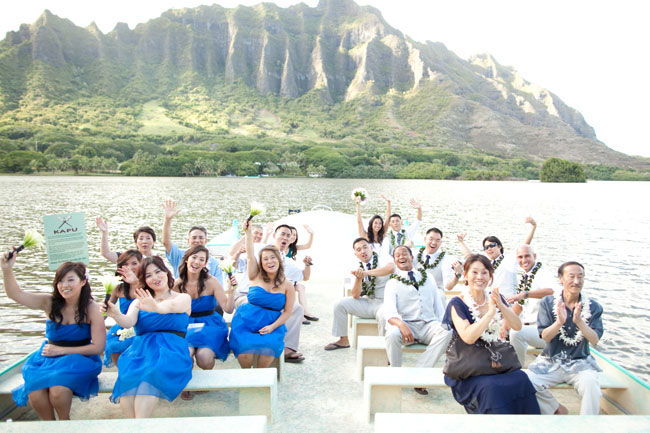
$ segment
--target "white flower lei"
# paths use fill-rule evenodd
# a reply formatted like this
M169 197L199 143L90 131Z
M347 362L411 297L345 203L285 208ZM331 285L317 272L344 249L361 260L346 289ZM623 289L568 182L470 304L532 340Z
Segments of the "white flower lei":
M569 338L565 329L566 321L565 324L560 328L559 333L559 338L562 342L568 346L576 346L582 341L584 337L580 329L576 329L576 333L573 337ZM587 324L591 316L590 305L591 302L589 298L585 296L582 296L582 303L583 307L580 315L584 323ZM553 313L556 321L558 317L558 298L554 295L553 304Z
M500 337L500 332L502 324L502 317L500 311L497 310L495 314L489 323L487 328L480 337L483 340L488 343L496 341L503 341ZM478 309L478 305L472 296L468 289L463 291L463 298L471 301L467 304L474 320L474 322L478 322L481 317ZM488 296L484 290L485 301L489 303Z

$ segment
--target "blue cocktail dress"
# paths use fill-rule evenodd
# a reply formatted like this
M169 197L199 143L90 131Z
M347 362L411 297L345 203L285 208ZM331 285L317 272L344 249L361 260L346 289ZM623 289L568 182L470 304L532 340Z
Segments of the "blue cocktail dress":
M96 396L98 392L98 381L97 376L101 373L102 363L99 355L90 355L72 354L53 357L46 357L41 354L45 344L59 342L74 342L65 345L83 346L90 343L91 333L89 324L78 324L57 325L54 321L46 320L46 335L48 339L41 346L25 363L22 368L22 373L25 383L12 391L13 398L17 405L26 406L29 393L37 390L49 388L53 386L63 386L72 390L73 395L85 400L92 396Z
M457 402L464 406L468 413L497 414L539 414L540 410L535 395L535 389L525 373L519 369L514 371L502 374L473 376L463 380L454 379L444 376L444 382L452 388L452 393ZM447 326L456 334L451 315L451 308L454 307L459 317L467 320L471 323L475 323L471 312L465 303L458 297L454 297L448 304L442 322L443 326Z
M212 350L217 358L223 361L227 359L230 349L228 342L228 336L229 328L222 316L215 312L216 300L214 296L210 295L208 296L201 296L195 299L192 299L191 314L186 338L190 347L199 348L208 348Z
M172 401L178 396L190 380L192 376L192 361L189 354L189 349L185 334L190 317L184 313L159 314L140 310L135 328L136 334L130 347L122 353L118 360L118 376L110 400L116 404L121 396L150 395Z
M284 338L287 331L284 324L280 326L270 333L263 335L259 333L260 329L275 322L282 313L286 302L286 296L282 293L271 293L258 286L251 286L247 295L248 302L238 307L231 323L230 346L235 356L242 354L254 354L278 357L283 354L284 346Z
M107 331L106 344L103 362L106 367L113 367L113 362L110 355L117 353L122 354L131 344L134 338L128 338L120 341L120 337L116 332L124 328L116 324ZM122 296L119 300L119 307L122 314L126 315L133 299L128 299Z

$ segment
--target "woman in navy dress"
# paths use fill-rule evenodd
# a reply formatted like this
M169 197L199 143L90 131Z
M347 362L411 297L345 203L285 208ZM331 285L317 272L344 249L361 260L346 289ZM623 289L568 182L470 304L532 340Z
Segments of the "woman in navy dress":
M130 305L135 298L135 289L140 286L136 274L142 260L142 256L140 252L136 250L127 250L119 255L117 263L117 269L116 274L122 277L123 282L111 293L110 302L115 303L119 300L119 307L122 314L126 314ZM132 338L120 339L119 331L125 329L116 324L107 331L106 341L106 345L103 362L106 367L111 367L116 364L120 354L126 350L131 344L133 340Z
M489 341L498 337L501 332L501 324L494 319L500 314L511 329L521 329L521 322L518 317L507 305L496 287L489 294L485 291L492 279L493 269L489 259L481 255L470 255L464 265L464 273L468 290L460 297L455 297L449 302L443 321L465 344L472 345L480 338ZM461 380L445 376L445 383L451 387L455 399L464 406L468 413L501 414L540 414L539 407L536 400L534 388L526 375L520 368L508 373L474 376Z
M24 384L11 391L17 405L24 406L29 402L42 420L69 419L73 395L85 400L98 393L98 377L102 367L100 355L103 351L106 337L104 323L99 306L92 299L85 266L81 263L66 262L57 269L53 283L53 290L51 294L25 292L19 287L13 272L17 253L8 261L6 253L0 261L2 269L5 289L9 298L29 308L43 310L47 313L46 332L47 340L41 346L25 363L22 368Z
M266 246L259 252L259 262L254 253L253 238L249 220L245 223L246 237L247 269L250 285L247 296L249 302L238 307L231 323L230 346L242 368L252 368L255 355L259 355L256 367L261 368L269 367L275 357L282 356L284 348L284 338L286 331L284 324L292 313L295 296L295 291L291 282L285 278L282 263L281 253L274 246Z
M221 315L214 311L217 303L225 313L232 313L234 306L234 290L231 283L227 295L216 277L210 275L208 269L209 251L205 246L198 245L190 248L184 253L179 268L179 277L175 283L174 290L180 293L188 293L192 299L192 306L186 338L189 344L190 356L194 357L198 366L202 369L211 370L215 364L215 357L225 362L230 351L228 340L229 327ZM192 395L189 391L184 393L180 396L185 399L191 399Z
M132 302L126 315L122 314L114 303L108 303L108 315L114 318L119 325L125 328L135 326L136 336L130 347L122 353L118 361L118 377L111 396L111 401L119 403L126 417L133 418L150 417L160 397L170 401L174 400L191 379L192 361L189 355L188 343L185 337L191 309L191 299L189 295L172 291L173 277L160 257L155 256L143 259L138 274L143 288L136 289L136 299Z

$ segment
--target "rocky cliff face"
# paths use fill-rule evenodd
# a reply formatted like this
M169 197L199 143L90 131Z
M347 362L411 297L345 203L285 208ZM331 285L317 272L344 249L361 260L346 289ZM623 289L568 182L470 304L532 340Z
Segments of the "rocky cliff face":
M96 95L125 98L131 103L142 102L178 89L191 77L210 83L242 83L261 92L285 98L295 98L316 91L324 102L334 106L368 95L396 95L400 103L388 114L396 129L422 136L425 141L459 149L478 149L499 154L541 158L556 156L591 162L633 161L598 142L593 128L587 124L580 113L565 104L552 92L528 82L512 68L502 66L488 54L478 55L465 62L440 43L414 41L386 23L379 11L371 7L358 5L351 0L321 0L317 7L311 8L302 3L284 9L270 3L226 9L217 5L167 11L160 17L131 29L120 23L109 34L102 34L95 25L81 28L46 11L31 25L21 25L18 31L9 32L0 44L0 113L7 113L30 101ZM423 110L417 121L408 112L409 102Z

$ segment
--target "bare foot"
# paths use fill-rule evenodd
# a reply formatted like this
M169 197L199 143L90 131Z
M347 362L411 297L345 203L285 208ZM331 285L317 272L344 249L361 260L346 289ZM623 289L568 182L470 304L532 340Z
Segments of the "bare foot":
M556 411L553 413L556 415L568 415L568 410L564 405L560 404Z

